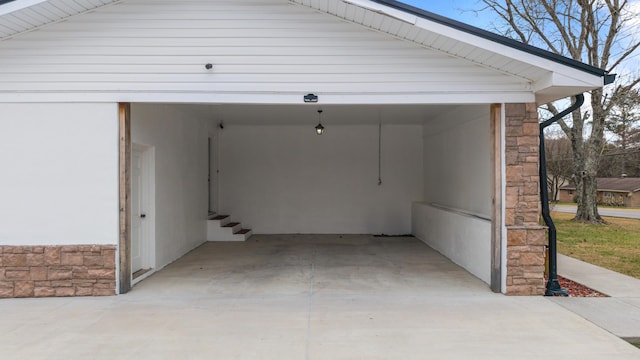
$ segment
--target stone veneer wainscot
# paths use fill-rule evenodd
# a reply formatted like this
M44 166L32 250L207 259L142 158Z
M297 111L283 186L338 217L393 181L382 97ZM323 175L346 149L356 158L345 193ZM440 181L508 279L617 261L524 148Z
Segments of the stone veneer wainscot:
M505 133L506 181L506 203L505 224L507 231L507 261L506 294L511 295L543 295L545 290L544 277L545 247L546 243L545 233L546 227L540 225L540 209L539 150L539 124L536 104L506 104L505 109L506 122Z
M116 284L115 265L116 245L74 245L72 246L0 246L0 298L25 297L84 296L100 296L115 295Z

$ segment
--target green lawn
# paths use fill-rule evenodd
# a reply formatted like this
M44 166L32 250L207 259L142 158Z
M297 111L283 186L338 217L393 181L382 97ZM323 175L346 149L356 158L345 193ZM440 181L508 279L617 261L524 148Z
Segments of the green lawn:
M557 229L558 251L563 254L640 279L640 219L604 218L610 224L604 225L583 224L570 221L575 215L568 213L553 212L552 216Z

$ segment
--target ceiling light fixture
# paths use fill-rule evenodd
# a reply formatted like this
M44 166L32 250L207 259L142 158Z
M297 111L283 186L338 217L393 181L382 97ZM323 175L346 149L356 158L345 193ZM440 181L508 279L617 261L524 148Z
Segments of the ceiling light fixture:
M310 94L304 95L303 99L305 103L317 103L318 101L318 96L312 93L308 93Z
M324 127L321 123L321 115L323 111L320 109L318 109L317 112L318 112L319 122L317 126L315 127L317 136L318 135L322 135L324 131Z

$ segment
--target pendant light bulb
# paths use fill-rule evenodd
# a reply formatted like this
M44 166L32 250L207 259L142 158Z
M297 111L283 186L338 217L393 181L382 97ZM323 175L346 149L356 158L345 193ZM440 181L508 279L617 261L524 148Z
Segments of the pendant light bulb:
M320 109L318 109L318 113L319 121L318 125L315 128L317 136L318 135L322 135L324 131L324 127L321 123L321 115L323 111Z

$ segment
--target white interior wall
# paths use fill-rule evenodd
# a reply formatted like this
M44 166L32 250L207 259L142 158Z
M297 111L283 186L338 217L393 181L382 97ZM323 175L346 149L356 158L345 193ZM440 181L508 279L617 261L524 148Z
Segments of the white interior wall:
M5 103L0 105L0 162L2 169L0 179L0 245L63 245L86 244L118 244L118 117L117 104L62 104L13 104Z
M382 185L378 187L378 125L330 125L323 136L317 136L311 124L306 126L292 125L271 126L226 125L219 135L221 156L220 175L221 188L220 209L253 229L255 233L370 233L405 234L411 231L411 203L422 198L423 190L421 125L382 125Z
M207 194L207 139L210 133L215 133L214 122L208 119L206 111L195 111L199 107L176 105L132 104L131 114L132 118L132 142L153 147L155 152L155 219L155 232L156 268L161 268L197 246L206 240L205 229L208 203Z
M460 107L454 111L427 122L424 126L424 201L413 205L412 233L432 247L485 282L490 283L491 239L491 177L489 105Z
M425 175L425 201L463 210L489 218L491 213L491 181L489 104L479 106L461 106L452 112L444 114L426 123L424 127L424 147Z
M413 220L413 228L412 233L430 246L486 283L490 285L491 277L491 263L490 259L491 239L491 222L489 221L435 207L423 202L415 202L413 206L412 216Z

